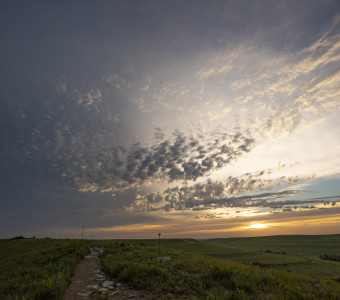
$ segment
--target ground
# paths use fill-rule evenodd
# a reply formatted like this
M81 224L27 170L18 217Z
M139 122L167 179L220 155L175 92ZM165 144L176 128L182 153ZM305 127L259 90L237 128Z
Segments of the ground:
M93 248L91 254L87 256L77 265L69 287L66 292L65 296L65 300L74 300L97 299L149 299L153 299L152 295L146 291L135 290L125 284L120 283L106 277L104 273L101 270L101 265L99 255L103 249L99 248Z

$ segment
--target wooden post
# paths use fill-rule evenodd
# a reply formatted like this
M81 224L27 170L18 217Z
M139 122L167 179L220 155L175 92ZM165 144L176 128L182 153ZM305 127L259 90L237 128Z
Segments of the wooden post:
M160 239L161 233L158 233L159 239L159 258L160 256Z

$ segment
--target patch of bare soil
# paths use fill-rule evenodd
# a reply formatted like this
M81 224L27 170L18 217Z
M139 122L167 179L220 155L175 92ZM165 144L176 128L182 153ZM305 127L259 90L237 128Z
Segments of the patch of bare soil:
M71 280L71 283L65 294L65 300L82 300L89 299L93 300L100 299L120 299L124 300L131 299L145 299L143 300L155 299L149 292L145 291L135 290L127 285L114 281L106 277L104 273L101 270L100 260L98 256L102 251L100 248L92 249L91 254L87 256L77 265L73 276Z

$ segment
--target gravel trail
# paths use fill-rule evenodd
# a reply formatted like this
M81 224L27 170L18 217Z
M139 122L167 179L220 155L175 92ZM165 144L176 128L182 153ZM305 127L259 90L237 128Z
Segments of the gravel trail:
M71 283L65 294L65 300L84 300L89 299L93 300L98 299L120 299L124 300L131 299L155 299L149 292L131 289L128 285L122 284L106 277L106 276L101 270L101 265L99 255L104 249L98 248L94 248L88 256L87 256L76 266L74 274L71 280Z

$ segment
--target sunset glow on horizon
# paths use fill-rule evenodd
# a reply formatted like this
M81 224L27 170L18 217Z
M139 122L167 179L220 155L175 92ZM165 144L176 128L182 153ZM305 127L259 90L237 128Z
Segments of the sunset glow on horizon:
M261 229L266 228L271 225L267 224L264 224L256 223L254 224L253 224L247 227L249 229Z

